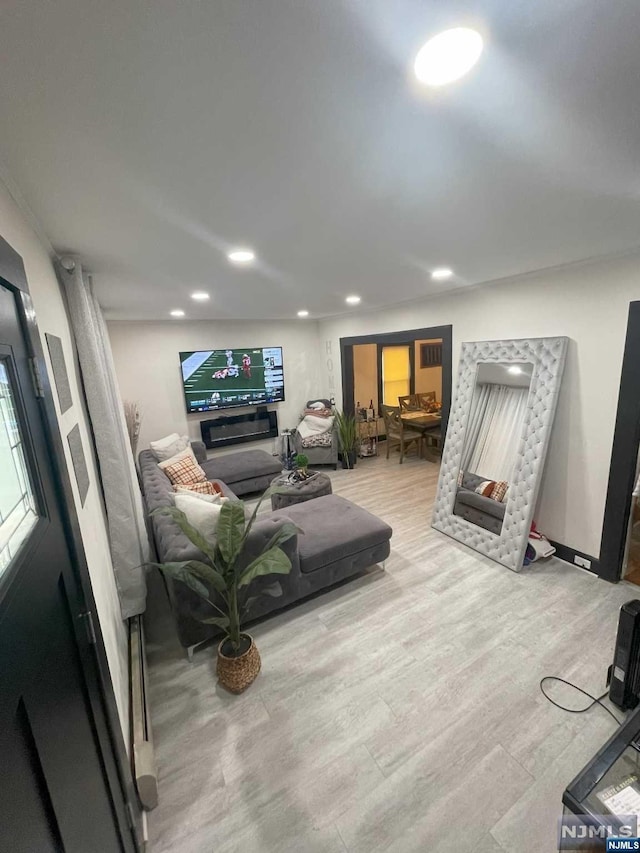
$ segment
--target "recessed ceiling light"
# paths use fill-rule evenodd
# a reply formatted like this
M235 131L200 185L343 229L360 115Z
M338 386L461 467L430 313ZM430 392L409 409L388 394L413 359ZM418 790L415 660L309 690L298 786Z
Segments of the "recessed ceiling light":
M519 375L523 373L523 372L522 368L516 365L515 365L508 367L508 373L515 375Z
M205 301L210 298L209 293L201 291L197 291L191 294L191 299L198 301Z
M171 311L170 312L170 316L178 318L186 316L184 310L180 309L176 309Z
M349 295L351 296L347 296L345 300L347 304L354 305L359 304L361 301L361 297L360 297L356 295Z
M250 248L235 248L228 253L227 256L228 260L233 263L243 265L252 263L255 259L255 253Z
M478 32L469 28L459 27L444 31L428 40L415 57L414 72L419 81L427 85L437 87L453 82L468 73L478 60L483 50L483 40Z
M302 318L310 316L309 315L309 311L307 310L301 310L297 312L297 316Z
M449 278L453 275L453 271L449 268L443 267L432 270L431 275L432 280L445 280Z

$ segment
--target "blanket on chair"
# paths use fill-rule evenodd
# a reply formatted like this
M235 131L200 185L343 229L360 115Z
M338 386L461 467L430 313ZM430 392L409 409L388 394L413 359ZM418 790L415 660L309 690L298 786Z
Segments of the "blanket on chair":
M326 417L319 417L316 415L306 414L301 421L297 428L304 445L304 441L320 435L328 434L330 435L333 429L334 420L334 416Z

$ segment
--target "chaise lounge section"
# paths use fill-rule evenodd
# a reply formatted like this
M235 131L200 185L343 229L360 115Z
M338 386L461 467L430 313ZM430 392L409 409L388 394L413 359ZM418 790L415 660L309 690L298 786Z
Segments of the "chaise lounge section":
M282 466L280 459L260 450L250 450L215 456L208 459L206 448L203 442L196 441L190 444L197 460L210 480L217 480L226 484L237 497L266 490L275 476L281 472Z
M292 568L290 574L255 578L249 589L251 597L257 596L250 607L247 621L254 620L359 573L389 557L392 529L385 522L360 507L336 495L327 495L284 509L261 514L254 524L241 559L246 565L258 554L285 520L292 520L304 532L284 543L283 548L291 560ZM226 496L233 500L240 494L249 493L249 483L266 482L264 488L268 486L275 473L264 474L265 469L251 470L251 460L264 464L262 451L248 451L200 462L209 478L217 480ZM195 646L216 635L217 629L198 621L197 616L209 615L207 605L185 585L165 579L180 642L191 655ZM202 555L168 515L158 514L148 519L158 561L163 562L202 559ZM140 476L147 512L174 505L174 489L150 451L142 451L139 457ZM236 477L233 487L217 475L221 471ZM194 452L200 460L204 449L193 443Z

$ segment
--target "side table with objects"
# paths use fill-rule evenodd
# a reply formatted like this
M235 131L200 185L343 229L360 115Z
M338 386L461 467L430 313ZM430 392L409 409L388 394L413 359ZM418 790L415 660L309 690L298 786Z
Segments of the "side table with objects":
M271 486L278 488L278 492L271 495L271 505L273 510L281 509L319 497L332 494L331 478L326 473L309 471L305 479L299 478L297 472L290 472L284 473L272 481Z
M379 437L377 417L369 418L364 418L360 416L356 419L359 442L358 454L360 458L373 457L378 455L378 445Z

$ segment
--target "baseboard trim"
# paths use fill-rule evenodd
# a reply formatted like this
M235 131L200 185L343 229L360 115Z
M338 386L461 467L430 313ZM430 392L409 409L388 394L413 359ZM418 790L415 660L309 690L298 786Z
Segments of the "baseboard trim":
M552 541L550 542L557 551L554 556L572 565L590 572L599 576L599 559L595 557L558 542ZM574 558L577 556L590 561L590 567L578 566Z

